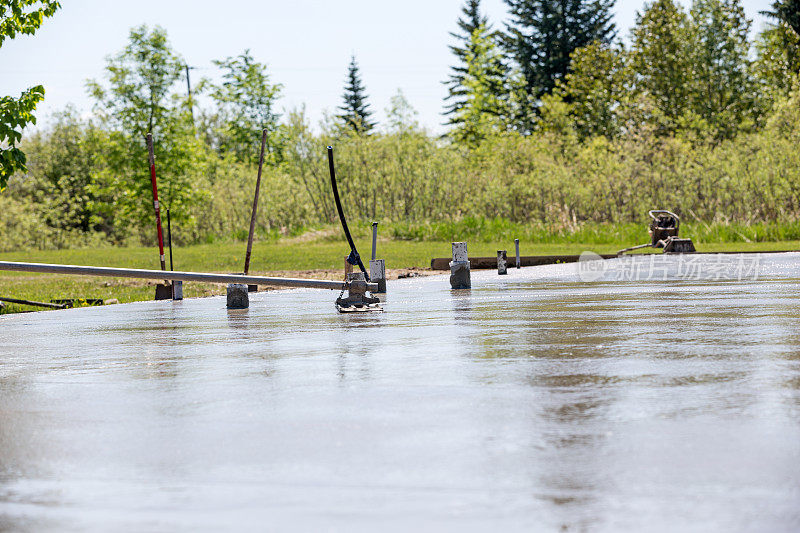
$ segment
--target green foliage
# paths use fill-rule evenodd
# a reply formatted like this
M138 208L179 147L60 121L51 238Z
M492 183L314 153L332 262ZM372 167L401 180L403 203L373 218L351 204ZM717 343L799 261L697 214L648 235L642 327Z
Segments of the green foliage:
M118 131L122 131L133 138L141 139L142 145L147 132L158 137L171 121L175 120L175 115L180 113L181 107L176 105L172 89L183 73L184 62L170 47L166 31L157 25L151 32L146 24L130 29L128 45L116 55L107 58L105 69L109 87L105 87L95 80L89 80L87 84L90 94L96 101L95 110L104 121Z
M567 111L572 118L575 130L582 139L598 136L617 139L624 131L626 114L634 87L634 78L625 49L596 41L573 52L570 70L563 81L559 83L553 97L543 100L549 109L543 111L543 122L552 124L552 117L558 113L552 108L560 102L568 103Z
M646 5L643 13L637 15L636 24L632 31L631 62L637 77L637 91L653 104L653 115L649 121L663 134L674 133L685 120L689 112L687 104L691 99L694 77L692 55L699 45L689 18L680 5L674 0L654 0L654 2Z
M341 113L338 117L346 127L350 128L357 133L368 133L374 128L375 123L370 120L371 113L365 92L365 88L361 79L358 65L354 54L348 68L348 72L343 99L343 105L339 107Z
M312 128L303 108L288 112L280 123L274 107L281 90L248 52L216 63L224 76L194 123L179 83L185 63L170 46L163 29L133 28L128 47L108 60L105 83L88 83L97 104L97 116L85 121L69 110L17 147L22 122L4 121L6 142L28 153L28 174L9 183L9 194L0 200L0 248L53 248L109 243L154 243L152 204L144 133L153 128L161 204L171 210L176 244L244 239L249 221L260 128L269 129L269 163L263 172L257 235L264 242L315 227L337 239L325 149L335 144L340 188L346 212L356 228L368 228L367 221L380 220L397 239L485 239L520 237L542 242L638 243L648 209L664 207L680 214L693 235L708 239L753 241L799 237L800 222L800 85L789 53L794 32L784 21L760 34L755 62L748 57L747 21L737 0L696 0L689 14L672 0L654 0L639 17L630 50L601 38L571 49L569 68L532 92L519 55L515 55L516 68L508 70L495 34L481 22L470 34L459 73L460 106L451 116L456 125L446 138L432 136L419 125L412 106L400 92L390 100L384 127L374 129L355 58L350 64L345 113ZM543 1L520 2L517 7L547 14ZM579 1L574 4L596 8L599 22L605 19L602 4ZM1 100L17 116L23 99ZM477 1L466 6L479 19ZM526 30L550 28L540 21ZM540 42L525 32L526 43ZM42 97L32 90L30 100Z
M249 51L245 50L241 55L213 62L223 70L222 83L213 87L211 95L217 106L220 125L215 143L220 151L233 153L238 161L258 162L259 157L258 148L262 130L267 130L267 141L266 145L267 163L281 161L282 140L278 134L278 122L279 116L275 111L275 104L280 95L282 84L272 84L265 65L254 60Z
M390 106L386 109L388 132L395 133L402 135L407 134L413 134L421 129L416 117L418 113L407 100L403 92L399 89L396 94L390 99Z
M796 35L800 36L800 0L774 0L771 11L761 12L786 24L793 30Z
M25 153L17 147L22 137L22 130L25 126L36 123L36 119L33 113L37 105L44 97L44 88L40 84L25 91L17 99L9 96L0 97L0 146L5 144L9 148L0 148L0 191L4 190L11 175L19 171L23 172L27 170Z
M210 148L196 137L190 113L182 98L174 93L174 86L181 78L185 62L171 48L165 30L156 26L152 31L143 25L131 30L128 44L121 52L107 59L106 71L107 87L95 81L88 81L89 92L96 100L96 110L103 127L108 133L104 148L104 163L92 175L92 182L88 188L93 196L92 209L102 218L113 222L109 233L118 238L128 233L131 227L144 229L152 223L152 197L145 137L148 132L153 132L160 201L164 208L170 209L173 221L191 226L197 222L192 208L207 197L206 168Z
M449 116L448 125L457 124L457 118L453 116L465 105L467 91L464 85L464 81L468 70L467 58L470 53L474 56L475 52L472 46L473 34L479 27L484 26L488 31L489 27L488 18L480 13L480 0L466 0L462 10L462 16L456 21L461 33L450 32L450 36L456 40L458 44L449 46L458 63L451 67L451 73L448 80L444 82L448 89L448 94L445 98L445 108L444 115Z
M27 172L25 153L17 146L22 137L22 130L28 125L36 123L34 112L38 103L43 100L45 91L40 84L22 92L19 98L8 96L0 96L0 193L4 190L10 177L16 172ZM47 0L4 0L0 5L0 48L6 39L12 39L18 34L33 35L47 17L52 16L60 6L59 1Z
M55 116L55 122L47 132L35 132L26 142L26 150L33 155L28 177L20 182L16 189L16 194L32 200L41 216L48 226L57 230L93 232L108 228L110 221L92 209L99 199L92 192L92 176L106 166L104 150L108 144L108 133L97 127L93 123L81 121L74 109L69 108Z
M508 5L511 18L505 39L507 50L520 72L524 81L524 98L516 98L521 107L517 110L517 129L530 132L533 128L540 99L551 91L568 72L573 51L594 41L609 42L615 37L612 9L615 0L579 0L568 2L557 0L503 0Z
M464 100L455 112L452 121L455 127L450 134L455 140L469 146L474 146L489 135L501 131L510 113L506 89L507 71L502 59L502 52L495 41L495 37L486 26L480 25L472 34L465 60L467 69L463 77Z
M692 88L692 99L694 111L711 129L711 134L717 138L733 138L739 131L752 129L755 124L755 102L756 88L749 57L750 44L748 40L750 25L739 0L695 0L691 12L691 18L698 45L693 51L693 73L696 86Z
M53 16L60 7L60 1L50 0L3 0L0 4L0 48L6 39L13 39L18 34L33 35L43 23L45 18Z
M767 107L771 106L775 99L788 94L800 74L800 35L796 34L786 23L780 23L776 25L769 25L758 37L755 44L757 53L757 58L754 64L754 70L756 77L760 83L760 93L767 103Z

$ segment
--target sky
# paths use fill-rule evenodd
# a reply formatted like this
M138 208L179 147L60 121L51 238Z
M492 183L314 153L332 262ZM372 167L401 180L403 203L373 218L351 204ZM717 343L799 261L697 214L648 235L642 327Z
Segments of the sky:
M103 79L105 58L126 46L129 29L140 24L159 25L166 29L173 47L194 69L191 74L193 85L202 77L217 79L218 73L210 61L236 55L249 48L255 59L267 65L273 81L285 86L277 108L287 110L305 105L311 122L318 122L326 110L333 112L339 107L350 56L355 53L374 115L380 123L391 98L400 89L419 114L418 121L433 132L443 132L442 102L447 90L441 82L446 79L453 57L448 47L453 41L448 32L455 31L463 0L405 0L399 3L380 0L231 0L227 2L204 0L140 0L134 1L62 0L62 8L33 36L20 36L4 43L0 51L0 95L15 95L31 85L44 84L47 98L38 108L39 128L53 121L52 114L71 104L86 116L93 107L85 88L86 79ZM616 21L620 37L627 38L637 12L642 9L645 0L617 0ZM502 28L508 14L502 0L484 0L482 6L495 28ZM761 29L765 20L758 12L769 7L770 0L742 0L747 16L754 20L753 30Z

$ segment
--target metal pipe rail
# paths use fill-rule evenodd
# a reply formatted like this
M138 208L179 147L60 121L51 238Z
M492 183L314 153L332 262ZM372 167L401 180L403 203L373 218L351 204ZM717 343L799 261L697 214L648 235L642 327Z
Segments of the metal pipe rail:
M201 273L103 267L31 263L0 261L0 271L11 271L94 276L134 278L143 279L193 281L216 283L236 283L285 287L341 290L347 283L338 281L272 277L229 274ZM367 283L367 290L376 291L379 287L374 283Z

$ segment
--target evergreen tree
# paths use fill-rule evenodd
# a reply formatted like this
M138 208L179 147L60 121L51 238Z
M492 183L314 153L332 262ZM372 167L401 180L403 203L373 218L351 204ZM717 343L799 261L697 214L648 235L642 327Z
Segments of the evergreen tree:
M773 63L783 63L787 66L787 70L795 75L800 73L800 0L775 0L772 6L772 11L765 11L761 13L776 20L777 24L766 29L760 39L770 49L774 59ZM775 79L780 85L791 85L791 81ZM762 50L766 49L762 45Z
M756 87L752 76L751 62L749 58L750 43L748 39L750 25L739 0L695 0L691 12L692 21L699 45L693 51L695 82L692 97L692 107L695 113L705 121L717 138L732 138L740 129L750 127L754 118Z
M504 0L509 7L511 18L505 38L505 46L519 69L524 80L524 90L528 98L521 101L517 119L519 130L528 131L532 129L540 99L554 88L557 81L564 78L568 71L572 52L594 41L609 43L616 34L611 11L615 0Z
M374 128L375 124L368 119L372 114L368 104L364 86L361 79L358 65L355 56L353 55L349 66L345 89L343 96L344 104L338 108L343 113L337 116L347 126L352 128L356 133L367 133Z
M800 35L796 34L786 23L780 22L775 25L769 24L759 35L755 44L757 58L754 64L754 70L760 85L761 102L768 110L778 98L787 96L793 88L800 72Z
M489 134L502 129L507 117L508 101L508 92L506 88L506 70L502 62L502 53L491 33L485 25L481 25L473 31L470 41L466 61L467 68L462 82L465 92L463 105L456 111L453 122L457 125L452 135L460 141L472 145L476 145Z
M473 32L481 26L488 26L488 19L480 14L480 0L467 0L462 9L463 16L457 20L457 24L462 33L449 32L451 36L457 40L457 45L450 45L450 49L459 63L451 67L451 73L448 80L443 82L448 88L448 94L445 98L446 103L444 115L451 115L447 124L456 124L458 119L454 116L465 103L466 90L464 86L464 79L467 72L467 55L474 52L471 46Z
M694 82L693 55L699 45L691 21L684 10L676 0L656 0L650 4L645 5L644 13L637 13L637 20L632 32L632 43L631 52L632 66L637 75L637 90L653 107L653 116L651 120L656 126L660 133L674 132L690 107Z
M775 0L772 5L772 11L764 11L763 14L783 22L793 29L796 34L800 36L800 0Z

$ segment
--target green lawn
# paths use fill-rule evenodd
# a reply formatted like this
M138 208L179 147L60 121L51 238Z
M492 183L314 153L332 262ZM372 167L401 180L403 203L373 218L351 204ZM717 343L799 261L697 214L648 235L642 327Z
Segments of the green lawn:
M56 298L87 298L118 299L121 303L153 299L155 282L117 278L103 278L7 272L0 272L0 296L46 302ZM341 270L348 251L346 243L324 240L307 242L300 239L287 239L280 242L255 243L251 263L251 273L259 274L316 270ZM136 247L16 252L0 253L0 260L153 269L159 269L157 249ZM232 273L242 271L245 243L220 243L188 246L174 249L175 270ZM378 256L386 260L387 268L428 268L433 257L450 257L450 242L380 241ZM522 242L521 255L576 254L589 250L599 253L612 253L627 245L535 244ZM740 251L800 250L800 241L696 244L700 252ZM514 242L476 242L469 245L470 256L495 256L497 249L505 249L513 256ZM184 294L187 298L224 293L224 286L204 283L184 283ZM365 258L369 253L369 241L359 240L356 244ZM40 309L8 304L5 312L26 311ZM302 273L310 278L314 273Z

